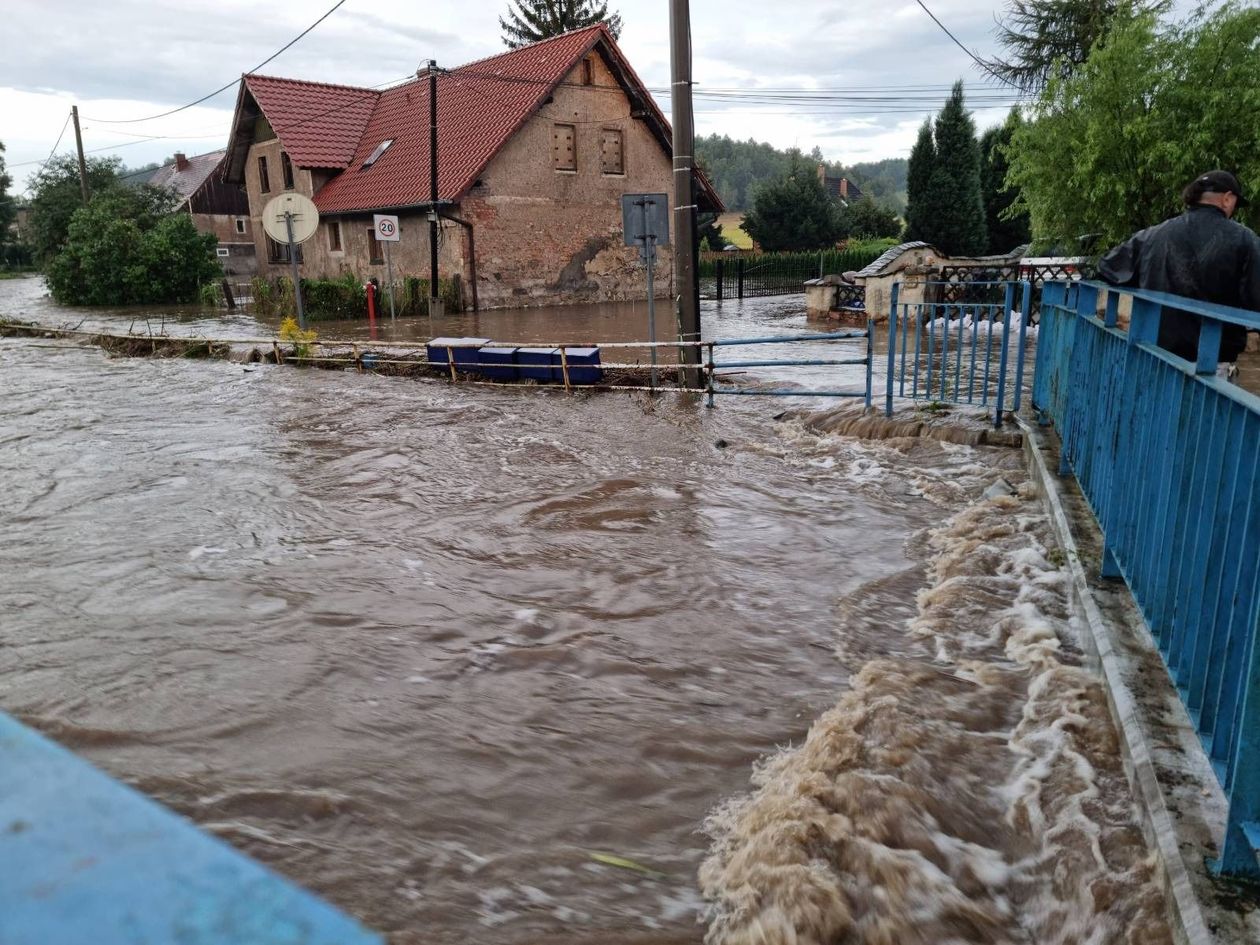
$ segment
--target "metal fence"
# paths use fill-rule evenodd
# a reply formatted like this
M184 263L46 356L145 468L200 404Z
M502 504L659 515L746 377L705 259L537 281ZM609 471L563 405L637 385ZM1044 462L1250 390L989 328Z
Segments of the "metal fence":
M1027 282L1037 289L1050 282L1059 281L1077 281L1093 272L1088 259L1077 257L1037 257L995 265L946 265L941 267L937 276L937 289L931 300L948 303L1001 303L1001 286L1008 282ZM1021 312L1036 322L1040 308L1040 293L1035 293Z
M1217 867L1223 873L1260 877L1260 631L1260 399L1214 374L1223 324L1260 329L1260 315L1158 293L1116 289L1096 283L1050 283L1044 287L1033 399L1044 420L1053 421L1062 443L1062 471L1074 474L1104 534L1103 575L1124 578L1138 603L1229 800L1228 822ZM1155 346L1161 316L1171 307L1170 317L1199 317L1201 324L1197 362L1183 360ZM1119 324L1120 301L1127 297L1133 309L1127 330Z
M885 413L892 417L894 397L983 406L992 410L995 426L1001 426L1004 411L1020 409L1024 380L1026 350L1030 335L1028 312L1032 285L1007 281L990 283L968 282L978 301L901 303L901 284L894 285L890 311ZM938 297L955 283L928 283L922 287L927 297ZM1020 309L1013 308L1018 297Z
M879 256L880 251L861 247L853 247L849 249L733 255L713 254L702 259L697 272L701 298L719 300L782 295L804 292L804 282L826 274L860 270ZM842 293L840 303L849 307L861 308L864 292L861 286L852 286L846 296Z

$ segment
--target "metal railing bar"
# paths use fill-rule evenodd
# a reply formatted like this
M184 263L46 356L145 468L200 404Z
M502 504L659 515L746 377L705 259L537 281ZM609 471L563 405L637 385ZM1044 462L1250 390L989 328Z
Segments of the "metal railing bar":
M773 360L726 362L716 363L715 367L720 370L724 369L773 366L833 366L867 364L868 358L859 358L839 360Z
M751 388L745 389L716 387L715 393L720 394L750 396L806 396L829 397L866 397L866 391L831 391L784 389L759 389Z

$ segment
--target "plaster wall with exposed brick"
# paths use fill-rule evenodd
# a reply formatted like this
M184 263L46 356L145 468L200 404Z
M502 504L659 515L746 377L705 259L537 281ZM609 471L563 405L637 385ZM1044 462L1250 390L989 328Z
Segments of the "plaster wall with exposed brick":
M485 308L559 304L642 298L646 293L646 273L636 248L624 246L620 199L627 192L671 192L672 163L644 122L631 116L631 103L600 56L594 52L568 75L552 96L492 160L460 206L460 214L475 226L480 301ZM672 255L667 247L660 251L655 273L658 296L670 295ZM621 135L621 173L610 169L605 133ZM572 170L556 165L566 163L556 152L558 141L569 141L573 141Z

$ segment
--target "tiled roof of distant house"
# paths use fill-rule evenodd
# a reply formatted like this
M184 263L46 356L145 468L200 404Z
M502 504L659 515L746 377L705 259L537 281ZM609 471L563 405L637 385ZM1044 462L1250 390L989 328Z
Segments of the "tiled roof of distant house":
M862 199L863 195L861 190L856 184L844 177L823 176L823 186L827 193L834 198L843 200L847 202L853 202Z
M181 153L177 154L172 162L155 170L143 182L152 186L165 188L173 191L186 200L196 192L219 166L226 154L225 149L201 155L186 157Z
M343 170L317 192L314 199L321 212L330 213L394 209L426 204L429 199L429 82L427 74L384 91L250 75L243 78L229 150L228 178L242 179L256 105L296 165ZM439 200L457 201L466 194L495 155L550 96L558 84L593 49L599 50L631 99L632 114L645 120L668 154L672 147L668 123L602 24L564 34L441 73L437 79ZM697 172L700 203L721 209L721 202L707 181ZM383 141L394 141L367 169L362 166Z

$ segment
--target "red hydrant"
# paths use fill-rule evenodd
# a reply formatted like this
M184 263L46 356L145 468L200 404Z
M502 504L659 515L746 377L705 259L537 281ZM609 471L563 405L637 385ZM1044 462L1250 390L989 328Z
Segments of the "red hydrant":
M368 319L371 323L376 319L376 287L374 283L370 281L364 284L364 289L366 294Z

